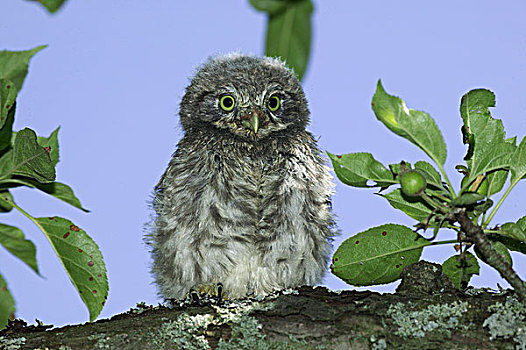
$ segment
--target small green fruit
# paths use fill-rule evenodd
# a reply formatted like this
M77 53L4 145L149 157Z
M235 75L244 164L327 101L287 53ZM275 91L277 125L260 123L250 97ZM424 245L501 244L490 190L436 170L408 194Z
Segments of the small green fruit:
M486 196L486 195L488 191L489 184L488 180L484 177L483 181L479 184L475 192L473 189L474 185L475 187L476 179L469 187L468 185L467 191L474 192L481 195ZM467 176L462 179L461 185L462 189L465 185L467 178Z
M413 197L420 195L425 189L427 184L425 179L423 175L417 171L412 170L402 173L400 176L400 180L401 188L403 193L408 196Z

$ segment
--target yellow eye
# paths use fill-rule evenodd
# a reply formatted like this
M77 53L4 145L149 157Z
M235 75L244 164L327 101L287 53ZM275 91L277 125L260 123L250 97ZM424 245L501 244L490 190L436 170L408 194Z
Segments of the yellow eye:
M235 102L234 98L230 95L225 95L220 98L220 106L223 110L228 112L233 110L234 106L235 106Z
M268 104L268 108L273 112L277 110L280 106L280 99L276 96L271 96L269 99Z

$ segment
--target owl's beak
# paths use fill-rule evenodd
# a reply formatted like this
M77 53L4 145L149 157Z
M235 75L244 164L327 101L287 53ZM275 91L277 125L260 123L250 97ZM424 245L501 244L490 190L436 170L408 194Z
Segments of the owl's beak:
M250 120L249 119L250 129L255 133L253 134L257 134L257 133L259 129L259 118L258 114L254 113L254 114Z
M263 112L260 110L256 108L254 108L246 113L242 113L240 117L242 125L246 128L250 130L255 134L257 134L260 127L261 118L264 118Z

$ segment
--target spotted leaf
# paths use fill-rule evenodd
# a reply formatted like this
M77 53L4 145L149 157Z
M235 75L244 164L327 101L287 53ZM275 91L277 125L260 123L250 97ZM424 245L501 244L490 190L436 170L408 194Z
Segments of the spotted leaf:
M48 154L53 164L55 167L59 160L58 134L60 126L51 133L49 137L44 137L38 136L37 139L38 144L44 148Z
M29 62L34 55L41 50L46 47L45 45L43 46L39 46L29 50L23 51L0 51L0 78L12 80L17 90L20 91L28 71Z
M46 217L34 219L36 223L45 234L51 243L82 299L88 308L91 322L100 314L108 294L108 284L105 266L101 252L95 242L88 236L84 230L75 225L69 220L59 217Z
M420 258L423 247L431 243L409 228L401 225L391 224L385 224L354 235L342 243L334 255L331 270L334 274L349 284L357 286L365 286L383 284L392 282L400 278L400 274L404 267L417 262Z
M25 128L17 133L14 143L12 161L12 169L10 169L10 173L27 177L35 180L41 183L49 183L55 181L55 169L50 156L43 147L38 144L36 135L34 131L28 128Z
M48 137L37 136L37 142L40 146L44 148L44 149L48 155L54 166L56 166L59 160L59 151L58 138L58 134L60 127L56 128ZM18 132L12 132L12 139L11 141L14 145Z

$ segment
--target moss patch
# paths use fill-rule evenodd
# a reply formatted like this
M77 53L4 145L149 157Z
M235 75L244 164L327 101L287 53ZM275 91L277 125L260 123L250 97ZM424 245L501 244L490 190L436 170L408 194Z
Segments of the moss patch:
M506 339L512 338L516 344L516 349L526 349L526 306L513 297L507 297L505 304L498 302L488 307L488 311L492 312L492 315L487 318L483 323L483 327L487 327L489 331L491 341L500 337Z
M426 308L422 310L408 310L409 304L398 303L389 307L386 315L390 316L397 327L394 333L399 336L406 337L414 337L421 338L425 336L427 332L433 331L442 333L450 337L450 331L454 329L458 329L462 327L460 320L465 312L468 310L468 302L456 301L449 304L440 304L430 305Z
M0 349L5 350L16 350L21 349L22 346L25 345L26 339L25 337L15 338L11 338L11 339L0 336Z

